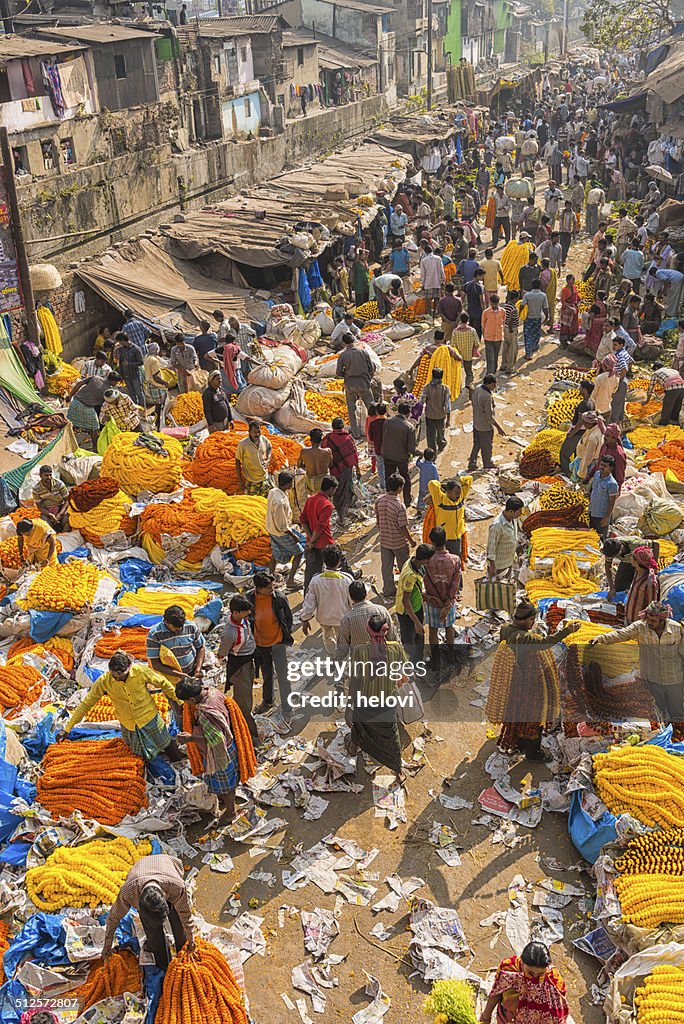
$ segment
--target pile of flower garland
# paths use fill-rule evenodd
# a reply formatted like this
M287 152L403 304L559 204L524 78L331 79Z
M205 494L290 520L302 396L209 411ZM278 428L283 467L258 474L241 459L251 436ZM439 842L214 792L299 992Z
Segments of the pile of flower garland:
M155 1024L188 1024L201 1021L211 1024L249 1024L241 991L225 959L211 943L198 938L195 952L188 951L186 947L172 960L165 975L161 999L156 1013Z
M30 869L26 875L27 891L32 902L40 911L53 912L66 908L97 907L101 905L112 905L131 867L141 858L150 854L153 847L148 840L136 844L124 836L113 839L96 839L82 845L59 847L49 856L44 864Z
M78 998L83 1012L96 1003L108 997L120 996L127 992L138 993L142 990L142 973L137 958L128 950L122 950L115 953L105 962L93 968L86 983L69 993ZM207 1024L210 1018L205 1018Z
M143 761L134 755L121 739L104 740L67 741L51 744L43 757L42 772L37 784L37 800L55 817L69 817L75 810L105 825L117 825L127 815L134 815L148 804Z
M179 486L182 473L181 463L183 448L177 440L166 435L155 433L154 435L161 443L166 452L166 457L135 443L141 435L131 432L121 432L114 437L107 448L101 466L101 475L113 478L125 494L135 496L144 491L149 491L154 494L174 492Z
M88 481L74 487L69 494L68 513L71 528L80 531L86 541L98 547L103 547L102 538L106 535L120 530L127 536L133 536L137 528L137 518L129 515L133 501L120 489L116 479L101 476L98 480Z
M184 533L198 534L199 539L189 546L182 561L177 564L177 568L191 570L199 568L216 544L216 536L213 513L199 512L191 491L187 491L180 502L149 504L142 513L140 519L140 541L152 562L159 564L166 558L161 538L164 534L176 537Z
M172 412L172 416L176 423L182 426L193 426L204 419L204 410L202 396L198 391L191 391L179 394L173 407Z
M68 611L78 611L93 601L102 574L95 565L81 560L75 560L63 565L49 565L42 569L29 586L26 599L26 606L31 610Z
M235 454L238 442L247 435L245 431L234 430L229 432L221 431L210 434L208 438L199 445L192 462L184 464L183 473L188 480L202 487L219 488L229 495L234 495L240 492L235 463ZM302 449L298 442L280 435L271 435L262 427L262 433L267 436L272 448L272 455L269 467L270 473L275 473L287 466L294 466Z

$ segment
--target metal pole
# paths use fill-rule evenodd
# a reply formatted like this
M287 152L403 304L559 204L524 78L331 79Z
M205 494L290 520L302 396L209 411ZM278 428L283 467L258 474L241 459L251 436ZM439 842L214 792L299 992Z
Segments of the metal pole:
M11 217L11 225L16 253L18 274L22 292L29 340L38 346L41 341L35 307L35 301L30 277L28 257L24 238L14 174L14 166L7 128L0 126L0 154L2 158L5 185Z
M563 9L563 36L562 55L567 56L568 42L569 20L569 0L564 0Z
M429 112L432 108L432 88L433 56L432 50L433 42L433 0L427 0L428 29L427 44L427 109Z

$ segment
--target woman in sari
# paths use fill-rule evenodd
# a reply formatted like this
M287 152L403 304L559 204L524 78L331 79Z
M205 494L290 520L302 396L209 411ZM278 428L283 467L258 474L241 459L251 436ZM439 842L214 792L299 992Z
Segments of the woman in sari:
M240 369L239 359L241 354L241 349L234 335L226 335L223 347L223 381L228 395L239 393L246 386L244 378Z
M542 269L540 275L541 288L545 291L549 307L549 330L552 331L555 323L555 315L557 295L558 279L557 271L550 266L550 261L547 257L542 260Z
M624 448L621 443L622 437L622 432L618 424L612 423L606 427L603 446L599 454L599 463L604 455L611 455L614 461L613 476L621 489L625 479L627 456Z
M235 814L235 790L240 781L238 754L224 694L217 689L208 687L193 679L184 679L176 685L176 695L179 701L184 701L193 706L195 715L192 732L180 732L176 740L182 744L193 743L199 748L204 769L204 780L211 793L216 795L223 808L221 816L231 822Z
M348 753L354 757L360 748L369 756L395 773L398 782L402 781L401 747L396 707L382 706L382 697L396 696L397 686L394 677L396 666L406 664L408 657L400 642L386 640L390 625L380 614L374 614L367 620L368 643L355 646L351 653L350 701L351 705L351 734L345 742ZM380 707L369 707L366 702L373 697L380 697ZM363 698L364 706L357 706L359 696Z
M569 1007L566 995L566 985L560 973L552 965L548 948L542 942L534 941L527 944L520 955L506 958L499 965L487 1003L480 1019L481 1024L489 1024L496 1009L496 1024L561 1024L569 1019Z
M626 625L638 620L641 614L650 603L660 599L660 587L658 577L658 563L654 560L652 548L645 546L636 547L632 554L631 558L636 570L628 592L625 619Z
M493 661L490 689L486 707L487 721L503 726L496 745L504 752L520 751L530 760L539 762L549 760L540 747L544 729L552 728L560 714L560 681L553 646L578 629L580 623L572 623L548 638L533 631L536 617L536 607L528 601L524 601L516 607L512 623L501 626L500 643Z
M611 352L597 365L600 371L595 379L593 397L595 409L598 414L605 417L609 414L613 397L618 385L619 381L616 371L616 356Z
M540 246L551 237L551 220L549 216L544 214L534 236L534 243L537 248Z
M597 292L595 300L589 311L589 323L584 342L584 347L588 354L593 355L597 352L600 343L604 332L604 327L608 313L605 292Z
M580 296L575 284L575 276L569 273L566 277L566 283L561 291L560 328L560 348L567 348L579 332L579 314Z

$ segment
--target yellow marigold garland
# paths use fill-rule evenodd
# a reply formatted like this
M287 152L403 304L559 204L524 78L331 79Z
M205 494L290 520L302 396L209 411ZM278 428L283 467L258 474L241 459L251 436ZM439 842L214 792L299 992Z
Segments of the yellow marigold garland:
M172 413L173 417L177 424L184 426L193 426L204 419L204 410L202 396L199 392L195 391L180 393L173 407Z
M667 828L684 826L684 759L668 752L654 744L644 744L636 747L628 745L613 749L604 754L596 754L593 759L594 776L597 792L612 814L629 813L647 826Z
M62 565L49 565L42 569L29 586L26 601L27 607L32 610L75 611L82 609L93 600L102 574L93 564L78 560Z
M135 444L140 435L132 432L121 432L114 437L106 450L101 467L101 475L111 477L117 481L122 491L129 495L135 496L144 491L150 491L155 494L173 492L178 488L181 478L181 462L183 451L182 445L175 439L166 435L155 433L154 435L162 444L167 453L167 457L152 452L146 448Z
M113 904L130 869L137 860L150 854L152 849L151 843L145 840L136 844L124 836L109 840L95 839L83 845L57 848L47 859L44 865L29 869L26 876L27 891L32 902L41 911L54 912L67 907L73 908L94 907Z

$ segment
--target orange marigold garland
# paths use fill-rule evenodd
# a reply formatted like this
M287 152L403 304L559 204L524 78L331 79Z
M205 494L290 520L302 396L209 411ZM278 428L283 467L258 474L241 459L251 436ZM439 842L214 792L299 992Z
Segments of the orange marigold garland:
M185 477L190 481L201 486L220 488L228 494L233 495L240 493L235 464L235 452L239 441L247 435L245 431L216 431L200 444L191 463L184 463L183 470ZM269 466L270 473L276 473L287 465L294 466L303 447L298 442L280 435L271 435L264 427L261 432L268 437L272 447L272 456Z
M108 695L104 695L90 710L86 718L87 722L101 723L102 722L109 722L117 720L117 715L113 703ZM156 693L151 695L157 709L164 719L167 718L169 710L169 702L166 696L162 693Z
M216 534L214 526L214 513L200 513L188 492L181 501L167 504L149 504L140 517L142 543L153 561L161 561L154 558L155 550L148 550L148 542L150 538L160 550L162 534L174 536L187 532L199 535L199 540L190 546L185 554L184 561L199 565L210 553L216 544Z
M29 635L14 642L7 653L8 662L20 657L26 653L32 652L42 656L45 652L49 652L59 659L67 672L70 673L73 669L75 664L72 641L68 638L55 636L41 644L36 642Z
M187 1024L202 1021L206 1024L249 1024L242 993L229 966L217 948L199 937L196 941L196 951L190 953L185 946L171 962L165 976L162 993L154 1024Z
M106 961L93 968L86 982L70 994L82 1001L81 1013L102 999L114 996L120 996L127 992L138 993L142 990L142 973L136 957L127 949L115 953Z
M33 667L14 662L4 666L0 666L0 706L4 709L5 717L11 718L16 711L33 703L39 698L45 681L42 675Z
M4 921L0 921L0 982L4 982L5 976L2 965L5 952L9 949L9 923Z
M69 493L69 503L77 512L86 513L96 508L103 500L115 496L119 490L119 484L111 477L100 477L95 480L87 480L81 484L74 486Z
M54 817L68 817L76 810L106 825L118 825L127 814L133 815L147 805L147 799L143 760L132 753L121 739L87 741L65 741L49 745L42 762L43 772L37 783L37 799Z
M131 627L105 632L98 640L95 645L94 652L96 656L108 660L119 650L126 652L134 658L141 661L147 661L146 642L148 630L142 627Z
M15 525L23 519L29 519L31 520L40 518L40 510L34 505L26 507L24 506L19 506L14 512L9 513L9 517Z

